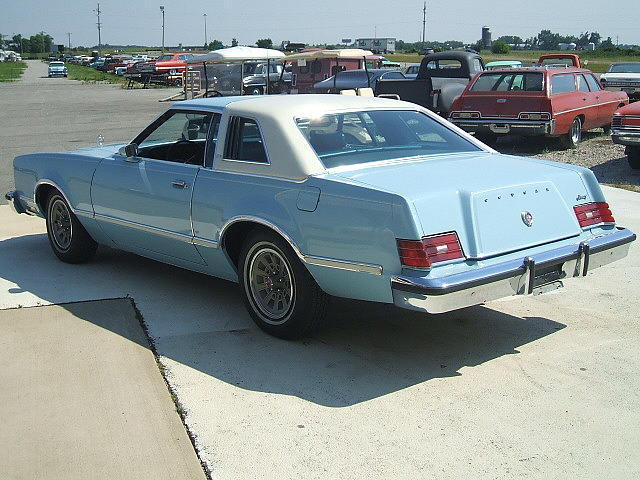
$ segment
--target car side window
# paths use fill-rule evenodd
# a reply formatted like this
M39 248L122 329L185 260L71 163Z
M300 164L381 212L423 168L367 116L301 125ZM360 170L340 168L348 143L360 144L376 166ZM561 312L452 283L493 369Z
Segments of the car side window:
M138 144L138 157L204 166L204 157L209 126L212 119L212 113L188 112L171 112L164 118L146 130L133 142Z
M578 89L579 91L586 92L590 92L590 90L584 75L577 75Z
M551 93L554 94L566 93L576 91L576 80L574 74L561 74L552 76L551 81Z
M592 92L593 91L599 91L602 89L599 82L596 79L593 74L589 74L585 75L587 82Z
M232 117L230 120L225 150L224 158L234 160L262 163L269 163L264 146L263 139L257 122L253 119L241 117Z

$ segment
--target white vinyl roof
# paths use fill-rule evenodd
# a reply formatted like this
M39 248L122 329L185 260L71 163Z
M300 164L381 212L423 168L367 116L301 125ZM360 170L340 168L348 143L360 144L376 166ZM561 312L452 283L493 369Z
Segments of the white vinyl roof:
M217 62L242 61L255 60L280 59L285 57L284 53L278 50L253 47L239 46L212 51L206 54L195 55L190 59L186 63Z

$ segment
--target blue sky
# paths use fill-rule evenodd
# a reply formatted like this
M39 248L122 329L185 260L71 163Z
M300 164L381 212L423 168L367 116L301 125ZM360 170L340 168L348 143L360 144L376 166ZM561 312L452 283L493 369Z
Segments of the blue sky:
M203 12L207 14L207 40L218 39L228 44L234 36L242 44L252 44L259 38L268 37L278 43L283 40L311 43L338 43L342 38L377 37L389 36L408 41L420 41L422 22L422 1L410 0L399 1L379 0L357 1L351 0L283 0L276 2L248 0L241 2L190 0L162 0L154 2L138 0L102 0L102 43L160 45L162 36L160 5L165 5L165 45L204 44L204 23ZM544 27L563 34L578 34L584 31L598 31L603 37L612 36L613 41L640 44L640 0L619 0L612 2L597 0L560 1L474 0L427 0L427 39L441 41L454 39L469 42L479 40L482 25L490 25L494 38L505 35L533 36ZM96 9L98 3L85 0L0 0L0 33L7 36L17 33L30 35L43 30L52 35L57 43L68 44L67 32L71 32L71 46L97 44Z

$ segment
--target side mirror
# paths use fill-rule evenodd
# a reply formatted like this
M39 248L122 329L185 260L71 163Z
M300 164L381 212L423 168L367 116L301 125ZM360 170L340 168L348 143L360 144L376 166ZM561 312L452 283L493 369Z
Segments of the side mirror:
M138 155L138 145L134 143L131 143L120 148L118 152L119 154L128 158L135 157L139 156Z

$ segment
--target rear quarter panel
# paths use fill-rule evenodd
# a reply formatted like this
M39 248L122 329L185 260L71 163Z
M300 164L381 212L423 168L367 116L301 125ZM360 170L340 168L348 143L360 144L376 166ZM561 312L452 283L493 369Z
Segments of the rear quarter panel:
M395 239L397 234L412 239L418 234L412 226L412 219L404 216L407 209L401 207L402 199L390 194L358 186L315 177L299 182L206 170L202 170L195 184L192 211L195 236L211 240L225 242L219 235L224 225L235 218L254 217L268 222L287 234L301 255L382 266L381 275L327 267L306 262L306 267L323 290L332 295L371 301L392 302L389 275L401 271ZM238 278L235 267L222 253L220 249L200 249L215 275L230 279ZM309 191L320 191L320 196L314 212L298 208Z

